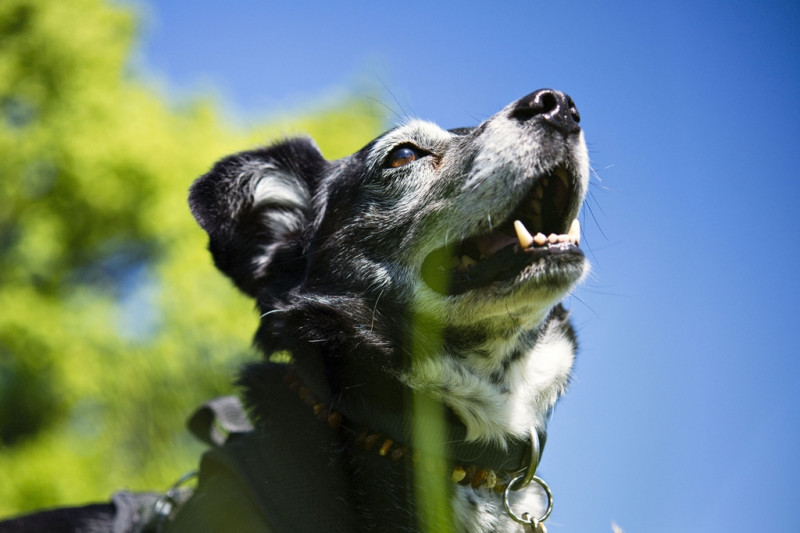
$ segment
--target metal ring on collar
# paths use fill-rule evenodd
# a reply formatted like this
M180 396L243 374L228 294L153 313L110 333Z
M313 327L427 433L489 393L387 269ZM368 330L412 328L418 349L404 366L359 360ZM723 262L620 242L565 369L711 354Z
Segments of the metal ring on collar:
M535 482L544 490L547 500L547 507L542 516L537 519L530 517L530 513L524 512L521 516L516 514L511 508L509 497L511 490L519 491L524 487L516 488L512 488L516 483L526 477L525 474L520 474L512 479L506 487L503 493L503 503L507 514L516 522L525 525L529 525L534 528L538 527L539 523L544 522L551 514L553 507L553 498L551 490L544 480L534 475L531 480Z

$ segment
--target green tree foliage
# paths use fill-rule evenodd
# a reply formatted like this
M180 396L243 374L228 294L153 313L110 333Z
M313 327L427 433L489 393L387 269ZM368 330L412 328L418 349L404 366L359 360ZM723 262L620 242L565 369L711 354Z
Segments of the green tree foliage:
M104 500L117 489L160 489L196 466L202 449L184 430L185 418L200 401L228 391L238 363L255 356L249 343L258 321L252 304L212 267L204 236L187 211L186 196L190 182L223 155L301 130L313 135L327 157L339 157L362 145L383 125L375 105L347 99L308 115L250 128L234 128L221 119L212 101L199 99L174 107L130 68L129 57L138 23L130 9L100 0L3 0L0 4L0 517L39 507Z

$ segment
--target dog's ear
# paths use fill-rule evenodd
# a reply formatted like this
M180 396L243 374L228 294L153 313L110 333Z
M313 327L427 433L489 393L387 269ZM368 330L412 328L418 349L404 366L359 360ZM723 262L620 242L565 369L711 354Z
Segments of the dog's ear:
M311 201L318 177L323 175L328 164L312 140L298 137L269 147L230 156L220 161L206 174L200 177L191 187L189 201L191 211L200 225L209 234L209 247L217 267L231 278L241 290L255 297L261 288L268 284L273 292L280 293L300 282L305 268L303 234L313 219Z

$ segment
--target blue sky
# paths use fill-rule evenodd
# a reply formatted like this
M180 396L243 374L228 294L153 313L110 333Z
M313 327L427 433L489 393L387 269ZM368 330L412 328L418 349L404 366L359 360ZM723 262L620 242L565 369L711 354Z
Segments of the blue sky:
M800 259L794 210L800 191L800 133L800 2L618 1L432 2L234 2L141 0L146 19L139 62L177 99L213 89L233 117L263 117L316 107L338 93L381 94L389 127L401 115L429 119L449 128L476 124L513 100L544 86L569 92L581 111L595 173L583 225L586 251L594 266L593 274L569 301L582 345L572 389L556 410L540 472L554 490L556 501L548 530L571 532L609 531L612 520L631 532L795 531L800 520L798 500L800 415L800 347L797 305Z

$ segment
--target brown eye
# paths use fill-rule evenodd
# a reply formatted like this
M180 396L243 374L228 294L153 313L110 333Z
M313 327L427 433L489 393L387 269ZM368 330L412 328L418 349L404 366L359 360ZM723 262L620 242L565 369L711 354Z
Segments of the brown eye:
M422 153L409 146L405 146L396 149L391 153L387 159L386 166L394 168L400 167L408 164L422 157Z

